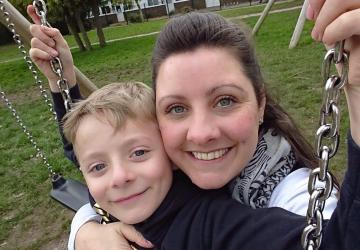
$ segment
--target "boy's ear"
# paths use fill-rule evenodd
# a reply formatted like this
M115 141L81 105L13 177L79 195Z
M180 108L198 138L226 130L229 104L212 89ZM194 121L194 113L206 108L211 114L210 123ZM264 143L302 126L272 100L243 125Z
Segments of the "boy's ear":
M178 168L175 164L171 164L172 170L177 170Z

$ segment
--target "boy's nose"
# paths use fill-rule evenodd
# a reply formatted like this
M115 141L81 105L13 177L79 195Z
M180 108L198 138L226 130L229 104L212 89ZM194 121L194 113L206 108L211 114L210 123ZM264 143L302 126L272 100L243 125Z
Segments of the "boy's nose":
M113 168L111 180L111 186L114 187L121 187L129 183L136 178L135 177L134 172L130 171L124 167L120 166L113 167Z

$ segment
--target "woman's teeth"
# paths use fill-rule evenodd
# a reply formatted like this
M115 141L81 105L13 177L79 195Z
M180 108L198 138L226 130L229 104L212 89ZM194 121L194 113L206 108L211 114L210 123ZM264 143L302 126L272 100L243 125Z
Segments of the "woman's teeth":
M207 160L207 161L216 159L221 157L227 153L228 149L221 149L219 150L218 150L206 153L202 152L192 152L192 154L196 159L203 160Z

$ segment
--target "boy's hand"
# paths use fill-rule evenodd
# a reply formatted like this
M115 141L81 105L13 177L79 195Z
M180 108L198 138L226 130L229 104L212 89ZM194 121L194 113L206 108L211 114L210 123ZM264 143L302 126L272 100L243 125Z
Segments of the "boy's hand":
M349 112L351 134L356 143L360 145L360 77L360 0L309 0L309 7L307 11L307 17L316 22L312 31L312 36L316 41L321 41L326 45L333 47L334 44L339 41L345 40L344 50L350 53L349 62L348 83L345 88Z
M64 72L64 77L68 82L70 88L76 84L76 80L72 56L69 48L67 43L61 34L58 29L41 26L39 18L35 12L35 8L30 4L27 8L27 12L32 19L35 24L30 25L30 31L33 37L31 41L31 48L29 52L31 58L40 70L47 78L49 82L50 88L53 92L60 92L56 84L56 83L59 78L52 70L50 65L50 61L55 57L59 57L62 63Z
M129 245L128 241L134 242L140 246L146 248L151 248L154 246L149 242L145 238L133 228L135 227L118 222L102 225L95 222L88 222L82 226L76 234L75 245L75 250L96 250L100 249L119 250L133 250L133 248Z

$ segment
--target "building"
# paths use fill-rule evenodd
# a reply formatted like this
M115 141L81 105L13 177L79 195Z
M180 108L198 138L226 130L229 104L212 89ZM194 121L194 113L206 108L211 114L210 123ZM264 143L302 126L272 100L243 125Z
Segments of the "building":
M251 2L251 0L139 0L139 4L143 14L144 18L151 18L187 12L192 10L211 9L220 9L221 6L228 6ZM100 18L104 26L114 23L122 22L126 21L127 15L131 13L135 13L138 12L138 8L134 0L131 5L125 5L121 3L117 3L113 4L110 0L103 0L99 7L100 13ZM88 15L88 18L91 22L93 18L91 11Z

